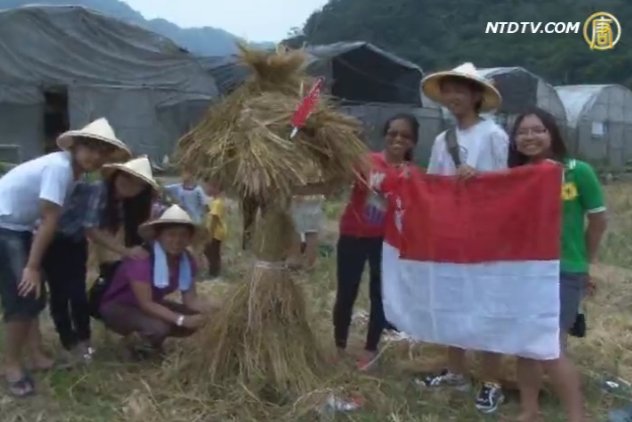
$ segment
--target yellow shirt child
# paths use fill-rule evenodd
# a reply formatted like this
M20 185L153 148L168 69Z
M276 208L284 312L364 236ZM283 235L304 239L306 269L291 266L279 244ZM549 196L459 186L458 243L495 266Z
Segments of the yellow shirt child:
M207 228L213 239L223 242L226 238L227 232L225 221L225 203L224 199L220 194L212 199L210 205L210 209L207 220ZM213 217L216 217L217 222L213 231Z

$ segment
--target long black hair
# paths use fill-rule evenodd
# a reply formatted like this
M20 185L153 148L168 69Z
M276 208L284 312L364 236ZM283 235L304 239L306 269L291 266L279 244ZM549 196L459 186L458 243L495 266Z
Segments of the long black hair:
M551 158L562 163L568 154L567 149L554 116L548 112L538 107L533 107L524 112L517 117L513 126L510 137L510 145L508 157L508 168L517 167L525 164L529 162L529 158L518 151L516 141L517 134L522 121L528 116L535 116L541 121L551 138Z
M105 207L103 228L113 233L117 233L122 223L124 231L125 247L131 247L140 245L144 242L138 233L139 226L150 218L154 190L148 184L136 197L119 200L116 195L115 181L120 172L118 171L113 174L105 181L107 198Z
M410 126L412 130L413 139L412 140L414 145L416 146L418 142L419 132L420 125L417 119L414 115L407 113L400 113L390 117L385 123L382 132L382 136L386 136L389 130L392 123L397 120L403 120L407 121ZM413 151L414 147L405 152L404 161L412 162L414 157Z

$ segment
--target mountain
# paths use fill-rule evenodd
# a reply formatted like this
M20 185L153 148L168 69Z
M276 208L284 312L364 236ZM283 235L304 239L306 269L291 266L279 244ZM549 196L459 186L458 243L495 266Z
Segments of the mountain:
M627 34L626 24L632 23L632 1L625 0L366 0L330 0L328 4L309 18L301 34L289 44L318 44L357 40L367 41L419 64L426 72L453 67L465 61L471 61L479 67L522 66L556 84L620 83L632 87L632 41ZM582 24L591 14L598 11L606 11L615 15L623 27L621 40L612 51L591 51L581 35L581 25L579 34L485 34L487 22L503 21L532 22L578 22Z
M212 27L192 28L182 28L164 19L158 19L146 20L140 13L133 9L125 2L118 0L9 0L0 0L0 8L7 9L33 4L56 5L78 5L93 9L102 13L140 26L160 34L169 38L192 53L204 56L219 56L232 54L237 52L236 41L237 37L224 30ZM254 44L263 47L273 46L273 43L256 43Z

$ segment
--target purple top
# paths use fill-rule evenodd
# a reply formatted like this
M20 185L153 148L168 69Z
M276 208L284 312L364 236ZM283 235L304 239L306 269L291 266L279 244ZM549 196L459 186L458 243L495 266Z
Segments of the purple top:
M111 303L115 303L137 307L138 303L131 286L131 282L148 283L152 288L152 297L155 302L161 301L168 295L174 292L178 289L179 262L169 267L169 285L165 288L161 289L154 287L152 278L153 266L151 257L137 260L127 258L121 263L114 276L109 287L103 297L100 307L102 308ZM197 270L194 258L189 255L189 260L191 264L191 274L194 278Z

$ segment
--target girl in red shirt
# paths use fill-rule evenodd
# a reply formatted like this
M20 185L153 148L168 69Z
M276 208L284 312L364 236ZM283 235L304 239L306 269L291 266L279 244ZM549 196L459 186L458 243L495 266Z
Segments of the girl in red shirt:
M407 114L400 114L391 118L386 122L383 132L385 139L385 148L382 152L369 154L370 170L354 184L350 199L340 221L340 235L337 245L337 294L333 313L335 342L341 355L346 348L353 307L358 291L366 260L370 264L370 299L371 305L368 329L364 353L357 363L359 369L364 370L373 364L377 356L377 349L382 332L387 324L384 314L382 301L381 274L382 247L385 224L387 186L392 185L392 180L397 178L405 168L414 168L412 161L413 151L418 139L419 124L414 116Z

